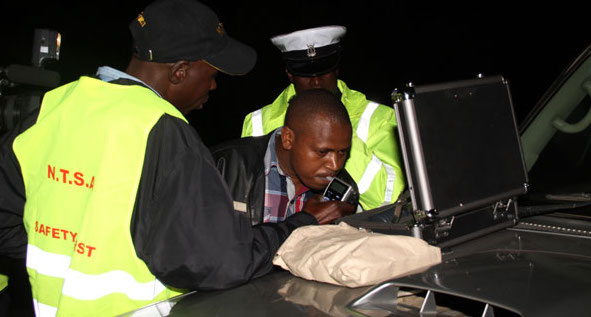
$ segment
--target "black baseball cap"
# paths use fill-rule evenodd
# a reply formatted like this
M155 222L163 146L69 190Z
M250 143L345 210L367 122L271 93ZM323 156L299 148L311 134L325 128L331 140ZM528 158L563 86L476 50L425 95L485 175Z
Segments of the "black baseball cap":
M254 49L234 39L227 34L215 13L207 6L195 0L157 0L148 5L129 25L134 42L135 55L141 60L164 63L176 62L182 60L194 61L203 60L221 72L231 75L242 75L248 73L255 65L257 56Z

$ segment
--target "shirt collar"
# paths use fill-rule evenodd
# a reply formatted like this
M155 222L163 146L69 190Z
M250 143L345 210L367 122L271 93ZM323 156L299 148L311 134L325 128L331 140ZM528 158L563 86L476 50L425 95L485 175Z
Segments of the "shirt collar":
M266 151L264 159L265 175L269 175L271 168L275 167L278 170L279 174L284 176L286 176L279 165L275 146L275 142L276 136L281 134L282 127L278 127L280 128L275 129L270 138Z
M121 78L128 79L139 82L152 90L156 94L161 98L162 98L160 94L155 90L144 82L137 78L133 76L109 66L102 66L97 69L96 75L103 81L110 82Z

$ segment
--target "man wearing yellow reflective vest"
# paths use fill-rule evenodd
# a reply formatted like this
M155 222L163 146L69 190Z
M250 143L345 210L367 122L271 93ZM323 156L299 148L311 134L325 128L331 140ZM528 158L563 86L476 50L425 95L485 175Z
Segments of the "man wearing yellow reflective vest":
M405 185L395 132L396 126L395 112L392 108L367 100L364 94L349 88L343 81L338 79L338 69L341 53L340 39L346 34L346 28L342 26L326 26L302 30L274 37L270 40L281 52L286 65L287 76L291 83L271 104L250 113L244 119L241 137L265 135L277 127L282 126L289 100L298 92L315 88L323 88L338 94L348 111L353 128L351 152L345 168L358 184L360 193L360 202L365 210L372 209L395 202Z
M338 206L344 202L314 200L304 205L303 211L279 223L251 227L248 216L235 211L226 185L217 171L210 153L184 116L192 110L202 108L210 91L216 88L217 71L232 75L241 75L250 71L255 64L256 54L253 49L229 37L213 11L195 0L157 0L149 5L130 24L135 51L125 72L102 66L95 77L84 77L46 93L40 108L1 138L0 151L0 255L20 256L25 254L35 313L40 316L118 315L190 290L233 287L272 270L272 259L281 244L294 229L306 225L327 223L341 216ZM157 308L164 315L170 306Z

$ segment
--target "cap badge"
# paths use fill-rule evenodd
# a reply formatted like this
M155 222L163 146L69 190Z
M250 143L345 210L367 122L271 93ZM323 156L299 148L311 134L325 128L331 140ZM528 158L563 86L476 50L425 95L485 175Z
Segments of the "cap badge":
M312 57L316 56L316 51L313 44L309 44L311 45L308 45L307 51L307 55L308 57Z
M138 15L137 20L141 27L144 27L146 24L144 17L142 14L143 12Z
M225 32L224 31L223 24L220 22L219 21L217 28L216 26L216 30L220 36L223 36Z

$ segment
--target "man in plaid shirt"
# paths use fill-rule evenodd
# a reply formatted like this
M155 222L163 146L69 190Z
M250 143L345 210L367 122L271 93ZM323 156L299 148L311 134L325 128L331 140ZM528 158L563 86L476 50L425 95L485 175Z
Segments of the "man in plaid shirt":
M244 138L230 141L212 148L212 153L220 171L226 181L233 196L235 209L240 211L247 212L253 225L268 222L279 222L296 213L304 211L311 204L323 206L329 212L339 212L343 215L352 213L358 205L358 194L356 184L343 168L351 146L351 124L346 110L338 97L324 89L314 89L295 96L290 102L284 125L265 136ZM339 177L353 186L355 194L348 202L326 201L320 195L334 177Z

